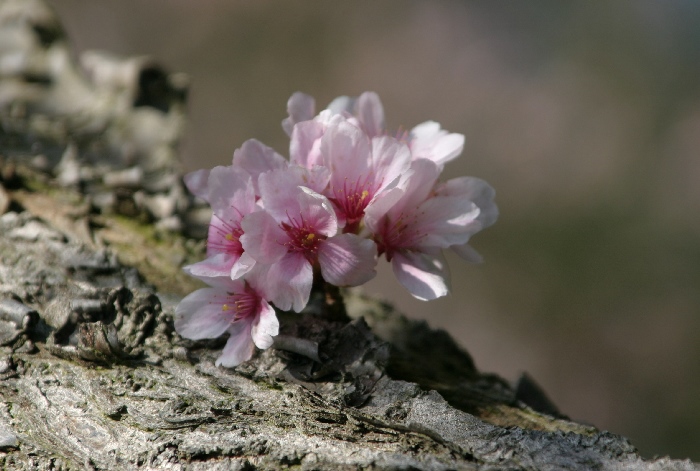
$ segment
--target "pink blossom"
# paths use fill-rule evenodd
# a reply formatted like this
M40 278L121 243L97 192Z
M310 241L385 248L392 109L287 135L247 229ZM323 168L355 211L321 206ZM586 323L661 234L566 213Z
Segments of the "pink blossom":
M184 176L183 181L190 192L194 195L208 202L208 180L211 169L201 169L189 173Z
M305 161L318 161L318 143L332 117L341 117L362 129L371 138L384 135L394 135L398 139L406 142L410 147L413 160L422 159L432 160L441 168L447 163L460 155L464 146L464 135L456 133L450 133L440 128L440 124L434 121L427 121L416 126L408 133L398 131L394 133L387 132L383 105L378 95L373 92L365 92L357 97L340 96L333 100L326 109L314 117L315 109L315 100L309 96L297 91L288 102L289 117L283 121L283 126L294 142L290 149L290 158L303 166Z
M432 121L427 121L414 127L411 131L408 139L413 159L427 159L436 163L440 169L448 162L454 159L460 155L464 146L464 136L456 133L449 133L441 128L439 123Z
M441 128L438 122L427 121L414 127L407 136L401 132L394 133L397 139L404 140L409 144L413 160L422 158L432 160L441 168L447 163L460 155L464 145L464 136L456 133L449 133ZM385 125L385 120L383 106L377 94L372 92L365 92L356 98L352 98L344 96L336 98L327 108L333 113L350 116L349 121L359 126L370 137L374 137L388 134Z
M282 127L290 137L295 124L313 119L315 112L315 102L314 98L301 92L295 92L289 99L287 105L288 117L282 121Z
M274 170L287 168L289 162L274 150L255 139L249 139L238 149L234 153L232 162L233 166L244 170L250 174L256 195L260 195L258 184L258 179L261 174Z
M385 134L385 119L383 107L378 95L373 92L365 92L355 98L343 96L337 98L326 108L334 114L344 114L350 116L350 120L364 131L370 138L383 135Z
M273 342L273 337L278 334L279 324L272 306L266 301L267 297L265 286L264 271L255 270L248 274L247 280L232 280L228 277L203 278L211 287L197 290L186 297L177 305L175 312L175 330L183 337L195 340L218 337L226 332L230 334L220 357L216 360L216 366L234 367L251 358L255 347L263 349L269 348Z
M313 98L302 93L298 92L293 94L288 103L288 109L289 117L283 121L283 128L291 136L290 151L290 160L302 166L310 167L314 165L324 165L320 153L320 141L327 128L341 121L348 121L364 131L369 138L384 135L384 111L380 100L377 94L373 92L366 92L355 98L344 96L334 99L327 108L315 116L315 102Z
M314 166L323 165L323 158L321 154L321 140L329 124L345 120L341 115L333 115L324 111L319 115L317 119L301 122L296 125L291 133L290 148L290 161L304 167L311 168Z
M455 178L436 186L435 190L435 194L439 196L446 196L457 197L472 201L479 209L479 213L476 223L471 225L469 232L469 237L486 228L495 223L498 217L498 209L496 204L494 203L495 191L488 183L480 179L473 177L466 176L464 177ZM465 260L474 263L481 263L483 260L480 254L466 242L464 243L450 246L450 249Z
M411 171L404 180L373 207L367 209L365 222L378 246L379 254L385 255L399 281L414 297L424 300L436 299L449 293L449 272L441 249L464 247L472 235L484 226L480 220L481 208L465 195L481 193L487 196L480 201L486 213L494 220L497 215L495 204L488 198L494 196L482 185L489 186L480 180L470 180L460 179L452 180L441 186L434 186L441 171L435 162L424 158L413 162ZM481 186L481 189L471 188L472 185Z
M269 270L268 281L273 303L282 310L294 309L297 313L307 305L313 281L314 269L318 267L325 281L338 286L358 286L375 276L376 247L373 241L350 234L338 234L338 222L330 202L322 195L302 186L290 188L285 172L270 172L260 176L260 189L265 210L255 212L246 216L241 223L245 234L240 238L244 248L258 263L267 265Z
M464 144L464 136L456 133L449 133L441 128L438 122L427 121L414 127L407 136L401 132L392 133L400 140L406 140L410 147L413 160L422 158L432 160L441 168L447 163L461 154ZM383 106L377 94L373 92L365 92L356 98L344 96L336 98L327 108L334 114L342 114L349 117L349 121L359 126L370 138L389 134L386 128Z
M255 196L252 180L249 174L241 169L230 166L228 167L216 167L209 172L207 180L206 191L201 193L211 205L213 212L209 227L207 243L207 259L188 266L184 269L193 276L206 277L229 276L234 279L244 275L253 267L255 261L245 253L240 242L240 238L243 233L241 226L241 221L245 215L255 210Z
M321 142L321 150L324 160L325 166L331 170L330 186L324 193L333 204L341 226L345 226L345 232L357 232L366 209L382 198L383 194L395 186L401 176L409 169L411 157L408 147L395 139L386 136L369 138L367 134L349 122L342 121L328 127Z

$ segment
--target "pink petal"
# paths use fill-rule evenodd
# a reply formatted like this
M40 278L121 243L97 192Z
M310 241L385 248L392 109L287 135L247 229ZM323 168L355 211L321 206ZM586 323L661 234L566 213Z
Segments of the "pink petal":
M262 174L269 171L277 169L285 168L288 164L287 160L276 152L271 148L254 139L250 139L243 144L241 148L235 151L233 157L233 166L242 168L250 174L257 194L259 194L257 186L258 177Z
M312 120L302 122L295 126L291 136L290 147L290 161L298 165L309 168L315 165L322 165L322 158L320 149L321 139L324 133L325 127L321 122Z
M411 131L410 136L412 141L419 150L423 150L426 143L428 143L438 135L441 129L440 124L434 121L426 121L414 127Z
M284 244L288 239L287 235L279 226L276 220L265 211L259 211L246 215L243 219L241 225L244 233L240 238L241 243L245 252L251 257L258 262L266 264L270 264L279 260L288 251Z
M363 238L353 234L342 234L325 240L319 248L318 259L324 280L336 286L358 286L372 279L376 274L375 270L377 251L376 244L371 240Z
M327 169L320 167L315 167L311 170L293 165L286 169L273 171L261 176L259 181L261 198L266 211L278 222L288 222L290 218L299 220L301 216L315 228L319 225L330 225L328 229L334 233L325 235L334 235L337 224L334 211L328 199L305 185L317 187L326 186L329 176Z
M411 164L411 154L407 145L393 138L384 136L372 139L372 174L374 181L374 194L373 199L378 199L383 197L383 192L397 186L402 179L408 176Z
M371 157L371 145L368 136L360 129L345 120L327 128L321 143L321 152L324 158L324 165L331 170L331 186L342 189L346 181L353 183L370 169Z
M426 200L432 191L441 171L437 164L429 160L423 159L412 162L410 175L404 183L405 189L403 198L391 209L391 214L398 214L405 208L410 211L419 206L422 202Z
M385 128L383 107L378 95L373 92L365 92L358 97L355 103L355 113L365 132L371 137L377 136L383 133Z
M208 202L208 181L210 170L208 169L203 169L195 171L189 173L184 176L183 181L190 192L196 196Z
M254 343L251 337L251 322L239 321L231 325L229 329L230 336L223 350L221 355L216 361L215 366L234 367L251 358L254 351Z
M302 253L289 253L270 267L268 278L270 297L271 301L281 310L292 310L299 312L307 305L313 281L313 273L312 266Z
M286 193L294 193L295 187L300 186L306 187L318 193L322 192L327 186L330 179L330 171L325 167L315 165L309 168L307 168L293 164L284 170L279 170L266 174L263 178L269 180L276 179L276 184L278 188L283 184ZM268 196L271 191L267 191Z
M220 289L212 288L203 288L195 291L183 299L175 309L175 318L174 322L176 331L183 337L195 340L207 338L216 338L223 334L230 325L230 315L225 314L222 308L226 293ZM217 303L216 299L223 300Z
M267 349L272 345L274 336L278 335L279 331L279 323L274 310L267 302L261 300L261 310L255 322L253 322L251 334L253 341L258 348L263 349Z
M209 277L202 277L196 276L201 280L209 285L210 287L219 289L222 293L237 293L243 291L245 288L245 282L242 280L232 280L229 276ZM221 301L220 305L221 304L227 301ZM224 299L222 298L216 298L219 299Z
M297 187L300 186L300 178L301 174L288 167L284 169L278 169L261 175L259 181L259 193L265 210L269 212L276 221L280 222L285 221L289 212L298 212L298 205L296 199Z
M256 262L248 253L244 252L235 262L231 267L229 275L232 280L235 280L242 277L248 273L255 266Z
M298 212L304 219L313 232L329 237L333 236L337 233L338 227L337 217L329 200L324 196L305 187L298 187L296 194L299 209ZM290 209L290 215L295 215Z
M392 260L392 268L399 282L416 298L422 300L432 300L446 295L449 291L449 272L445 261L442 256L410 251L401 251L395 253Z
M246 281L250 288L254 290L262 300L266 300L271 299L270 293L272 293L269 281L269 270L272 265L265 265L256 263L250 271L246 275Z
M348 96L339 96L332 101L325 109L329 111L334 115L339 114L350 113L353 111L355 103L355 99Z
M481 224L481 229L487 228L496 222L499 214L498 208L494 201L495 191L488 183L478 178L472 177L461 177L448 180L436 188L436 194L450 196L460 196L475 203L480 210L478 219Z
M452 245L466 243L471 235L479 230L480 225L478 221L479 209L474 203L467 199L460 197L445 197L437 196L428 199L419 206L415 212L416 220L411 226L412 230L423 235L416 242L414 246L435 247L446 248Z
M320 166L314 166L307 170L307 174L302 177L303 183L299 186L305 186L317 193L322 193L327 187L330 180L331 174L328 168L318 165Z
M209 224L207 242L207 256L211 256L221 253L226 253L233 254L241 251L234 238L230 240L226 237L234 236L233 232L239 229L241 215L230 208L226 208L223 210L218 211L213 214Z
M205 260L183 267L184 272L196 277L209 277L230 276L231 268L239 257L224 253L218 253L205 259Z
M414 159L428 159L434 162L441 167L461 154L464 144L464 136L460 134L450 133L441 129L439 123L432 121L427 121L413 128L411 132L411 150Z
M483 257L472 247L468 244L461 245L454 245L449 248L467 262L478 264L483 262Z
M313 119L315 112L315 102L314 98L301 92L295 92L289 99L287 105L287 110L289 117L284 119L282 122L282 127L287 134L291 136L293 132L294 124Z
M404 195L405 191L403 188L396 187L383 192L381 198L374 199L365 209L365 213L364 220L365 224L370 231L375 234L380 230L380 222L385 215L394 208Z
M211 170L208 181L209 191L209 201L215 212L223 212L228 216L238 222L242 215L252 212L255 208L255 194L250 174L239 168L232 166L218 166Z

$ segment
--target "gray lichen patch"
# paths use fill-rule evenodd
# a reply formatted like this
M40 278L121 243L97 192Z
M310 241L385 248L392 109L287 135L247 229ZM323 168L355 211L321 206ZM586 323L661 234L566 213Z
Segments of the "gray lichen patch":
M263 387L253 381L204 364L199 368L168 359L160 366L141 366L139 375L130 374L126 365L114 365L108 370L86 369L79 364L40 354L34 356L25 376L1 385L0 390L13 404L11 414L15 425L14 434L45 448L50 445L55 456L76 464L89 457L96 466L111 469L132 469L139 466L155 466L169 455L184 463L231 458L243 458L266 464L261 469L274 469L279 463L298 464L307 456L320 465L334 463L351 466L370 466L375 463L437 469L466 469L449 449L419 434L408 434L348 415L341 407L329 405L299 386L283 384L280 391ZM122 389L122 376L132 377L130 388ZM221 387L211 389L210 382L219 382ZM66 438L59 441L55 438L64 434ZM425 459L421 452L430 452Z

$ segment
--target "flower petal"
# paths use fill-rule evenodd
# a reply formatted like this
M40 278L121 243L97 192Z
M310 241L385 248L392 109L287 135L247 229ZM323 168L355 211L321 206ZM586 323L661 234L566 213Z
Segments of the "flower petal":
M411 164L411 154L407 145L391 137L384 136L373 138L371 142L372 146L372 165L374 177L376 181L376 192L380 192L386 188L394 187L398 182L400 177L406 173L409 169Z
M449 272L444 258L440 255L432 255L421 252L407 251L399 251L394 254L392 261L392 268L399 282L416 298L422 300L432 300L446 295L449 291Z
M481 224L481 229L487 228L497 221L499 213L498 208L494 201L495 191L486 181L473 177L459 177L447 181L436 188L436 194L448 196L459 196L474 202L480 210L478 219Z
M258 348L263 349L267 349L272 345L274 336L278 335L279 331L279 323L274 310L271 305L263 300L261 300L260 312L255 322L253 322L251 334L253 341Z
M241 222L241 226L244 232L240 239L244 252L258 262L269 264L278 261L288 250L283 244L288 241L288 236L279 226L273 217L265 211L258 211L253 213L246 215Z
M401 207L411 208L415 208L428 198L434 187L441 173L441 169L433 161L423 159L412 162L411 167L412 172L406 183L405 190L405 197L400 201Z
M483 262L483 257L472 247L468 244L461 245L454 245L449 248L467 262L478 264Z
M353 111L356 99L348 96L339 96L334 99L326 108L326 110L330 111L332 115L339 114L350 113Z
M296 196L299 207L298 213L303 217L307 224L315 233L330 237L335 235L338 230L338 224L336 215L330 202L326 197L305 187L298 187Z
M209 257L202 261L183 267L184 271L192 276L199 277L210 277L229 276L233 265L238 257L224 253L219 253Z
M398 188L394 188L384 193L382 198L378 198L365 208L364 222L367 227L372 233L377 234L380 229L380 222L383 216L385 216L400 199L403 195L404 191Z
M388 205L378 202L379 206L375 209L371 211L372 217L377 218L381 215L379 209L389 209L384 213L397 220L402 212L411 213L429 197L440 174L440 169L435 163L426 159L420 159L411 163L410 169L403 174L397 183L395 188L401 188L401 198L393 203L391 207L387 208ZM379 200L384 199L387 192L384 192L383 196ZM369 208L364 212L368 215Z
M267 265L256 263L246 275L245 281L247 282L248 286L254 290L261 299L266 300L270 300L272 291L269 280L269 270L274 265Z
M252 212L255 208L255 194L250 174L239 168L232 166L219 166L212 169L209 175L208 181L209 193L209 201L215 213L239 221L242 215Z
M282 122L282 126L284 130L288 135L292 135L295 124L305 121L313 119L315 112L315 102L314 98L301 92L295 92L289 99L287 103L287 110L289 117L284 119Z
M374 137L383 134L385 128L384 111L381 101L376 93L372 92L363 92L357 99L355 103L355 113L364 130L370 137Z
M239 237L240 231L240 222L242 215L236 212L234 208L230 207L222 210L216 211L212 214L208 230L207 241L207 256L212 256L216 254L223 253L239 256L241 252Z
M244 252L235 262L231 267L229 275L232 280L235 280L242 277L248 273L252 270L256 263L255 259L251 257L248 253Z
M209 285L210 287L219 289L220 292L225 293L237 293L242 292L245 288L245 282L242 280L233 280L228 276L208 277L194 276ZM220 301L224 298L217 298L221 305L227 301Z
M280 310L292 310L299 312L307 305L313 281L313 272L312 267L308 260L300 253L289 253L270 267L268 276L270 299Z
M241 168L250 174L257 194L259 194L257 185L258 177L264 173L276 169L285 168L288 164L287 160L271 148L254 139L250 139L243 144L241 148L235 151L233 157L233 165Z
M210 169L202 169L200 170L194 171L187 174L183 177L183 181L190 192L196 196L208 202L208 180L210 172Z
M306 186L308 184L316 187L325 186L329 176L326 168L320 167L315 167L311 170L293 165L284 170L276 170L260 176L260 185L261 199L267 212L279 223L288 222L293 218L299 222L301 217L316 231L331 236L337 231L337 218L330 202L326 197Z
M442 168L447 163L460 155L464 146L464 136L456 133L449 133L445 130L441 130L439 123L432 121L428 121L413 128L411 132L411 150L414 159L427 159L432 161Z
M324 165L331 170L331 186L341 190L348 181L353 184L363 175L367 174L370 169L371 159L371 145L368 136L359 128L346 121L341 121L327 128L321 142L321 150L324 160Z
M290 146L290 161L303 167L310 168L315 165L320 165L323 163L320 149L321 139L324 133L325 127L322 123L315 120L301 122L295 126L291 135Z
M481 226L478 220L479 208L471 201L462 197L436 196L428 199L419 206L415 212L416 220L411 226L412 231L421 235L412 246L417 247L435 247L446 248L452 245L460 245L468 242L470 236L479 230Z
M231 325L229 329L230 336L223 350L221 355L215 362L215 366L234 367L251 358L254 351L254 343L251 337L251 322L243 321L238 321Z
M371 240L363 238L353 234L342 234L323 241L319 249L318 257L322 275L325 281L337 286L358 286L372 279L376 274L375 268L377 253L376 244Z
M174 323L176 331L183 337L195 340L207 338L216 338L223 334L230 325L230 316L225 314L222 307L226 295L225 291L214 288L202 288L185 297L178 305L175 310L175 318Z

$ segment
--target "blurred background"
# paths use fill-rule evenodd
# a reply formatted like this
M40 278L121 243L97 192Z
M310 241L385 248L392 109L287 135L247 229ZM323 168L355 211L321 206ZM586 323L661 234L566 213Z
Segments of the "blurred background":
M696 0L622 0L617 2L395 1L248 0L164 0L134 1L52 0L78 52L96 48L127 55L151 55L172 70L186 72L192 79L189 134L181 150L186 170L229 164L233 150L253 136L286 155L289 141L280 126L289 96L298 90L314 95L320 108L337 96L376 90L384 102L389 128L408 128L432 118L449 130L467 135L464 155L447 166L445 178L473 174L495 186L501 215L498 223L472 240L487 262L472 266L452 257L453 294L429 305L412 299L396 282L386 265L366 290L389 299L408 315L449 331L472 354L479 368L515 380L522 371L530 372L567 416L627 436L647 458L657 454L700 461L700 5Z

